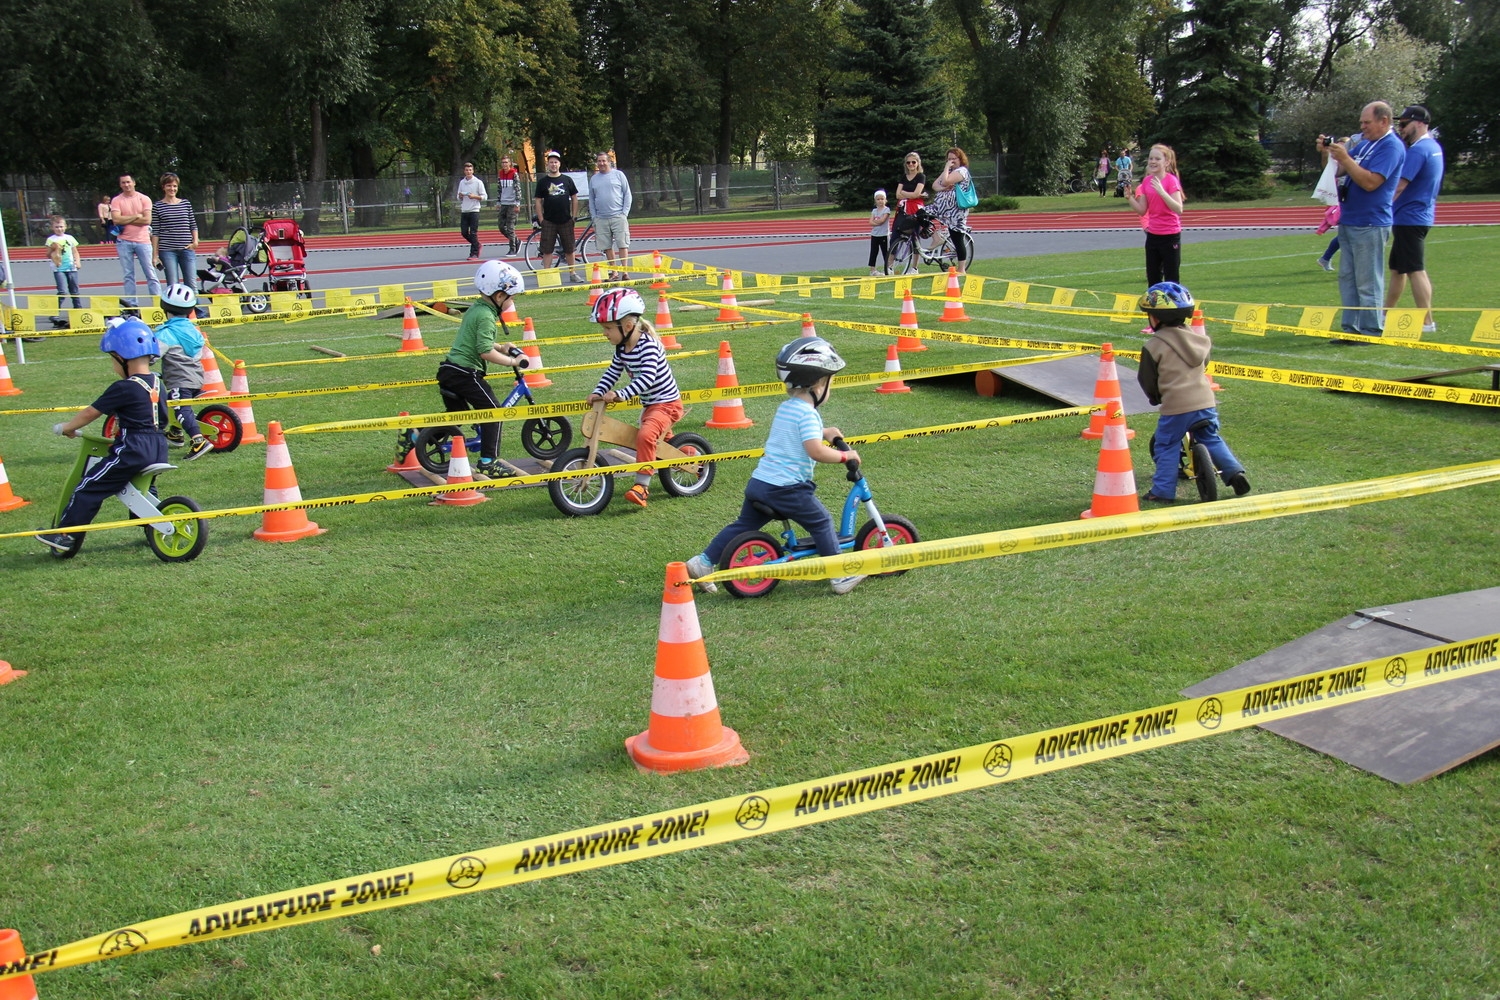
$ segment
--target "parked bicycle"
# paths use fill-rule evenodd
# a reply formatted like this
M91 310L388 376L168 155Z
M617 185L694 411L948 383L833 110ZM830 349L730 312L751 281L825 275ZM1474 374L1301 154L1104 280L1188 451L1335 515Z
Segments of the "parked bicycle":
M595 231L590 218L581 220L585 225L584 229L575 237L575 263L586 267L602 257L596 246ZM542 255L540 251L540 226L535 224L524 242L523 252L527 268L534 271L542 267ZM556 266L567 266L558 246L556 257Z
M971 230L964 226L950 227L924 209L917 212L918 227L894 237L890 250L894 273L899 275L916 269L917 264L931 265L945 271L958 262L958 246L963 245L965 261L974 261L974 244Z

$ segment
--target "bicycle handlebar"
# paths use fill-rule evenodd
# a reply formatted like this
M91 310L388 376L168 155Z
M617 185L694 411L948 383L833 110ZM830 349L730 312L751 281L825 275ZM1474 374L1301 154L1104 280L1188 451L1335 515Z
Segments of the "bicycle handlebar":
M843 463L847 469L846 478L851 483L858 481L861 476L860 469L861 462L857 459L851 459ZM831 446L840 451L848 451L847 444L842 436L837 436L830 442Z
M517 370L529 367L529 359L524 357L524 352L518 348L512 347L506 353L512 357L522 357L521 363L517 366Z

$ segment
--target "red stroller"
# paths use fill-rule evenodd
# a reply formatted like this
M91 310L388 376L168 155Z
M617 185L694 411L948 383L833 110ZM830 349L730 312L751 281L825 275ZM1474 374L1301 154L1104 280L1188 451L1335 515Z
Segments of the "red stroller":
M293 219L271 219L262 224L262 244L268 262L265 286L265 291L290 291L307 292L311 289L306 277L306 245L298 224Z

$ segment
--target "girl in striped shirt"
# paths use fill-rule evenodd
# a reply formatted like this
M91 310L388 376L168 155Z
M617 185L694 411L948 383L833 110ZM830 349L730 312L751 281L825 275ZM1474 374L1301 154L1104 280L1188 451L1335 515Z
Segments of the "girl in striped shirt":
M635 453L638 462L654 462L658 440L670 435L673 425L685 414L679 389L654 328L644 319L645 303L639 293L630 288L619 288L601 294L591 311L591 319L599 324L605 337L615 348L612 361L587 399L591 404L600 400L610 403L640 398L643 407ZM648 484L655 470L647 466L636 473L635 483L625 494L626 499L641 507L646 507L649 496ZM621 389L614 388L621 376L629 373L629 382Z

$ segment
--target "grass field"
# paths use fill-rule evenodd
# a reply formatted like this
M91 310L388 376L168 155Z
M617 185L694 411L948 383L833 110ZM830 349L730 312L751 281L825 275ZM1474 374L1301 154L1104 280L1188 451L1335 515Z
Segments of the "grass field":
M93 534L76 560L58 563L32 540L0 540L0 656L31 675L0 690L0 919L39 951L144 919L1160 704L1185 687L1361 608L1497 585L1493 486L1331 512L947 566L867 582L842 599L816 583L788 583L760 602L703 594L696 601L722 712L752 755L746 767L665 777L637 774L620 742L646 727L664 562L693 555L736 513L753 462L733 462L707 494L566 519L534 488L457 510L408 501L314 512L328 534L282 546L252 541L256 519L215 519L205 554L190 565L159 564L135 530ZM429 904L102 962L38 977L42 998L450 997L1480 998L1500 996L1500 760L1491 752L1438 778L1404 789L1260 730L1241 731L970 794L708 849ZM1220 380L1223 431L1259 494L1496 458L1495 411ZM926 539L1074 519L1088 505L1099 447L1078 438L1080 422L1053 422L862 447L880 508L912 518ZM1311 263L1322 241L1304 235L1188 246L1183 280L1221 316L1231 301L1332 304L1337 285ZM1053 408L1025 392L989 400L955 379L916 383L905 396L840 389L827 406L827 420L854 434ZM1388 347L1338 348L1314 338L1240 336L1215 323L1216 359L1385 377L1461 366L1462 357ZM355 354L393 351L400 320L321 320L216 331L215 346L254 365L311 358L310 342ZM34 505L0 516L0 532L42 525L76 446L50 434L51 414L0 417L0 447L13 488ZM289 437L303 495L312 498L390 488L391 432ZM85 404L110 376L87 338L32 343L8 408ZM1500 246L1486 229L1435 232L1428 258L1441 306L1491 307ZM979 262L975 273L1116 293L1140 288L1139 249ZM260 426L437 410L436 387L258 402ZM162 484L214 508L260 501L264 448L245 446L174 471ZM251 368L255 392L430 377L436 357ZM1139 325L982 306L961 332L1140 344ZM774 349L798 333L791 324L731 335L741 382L770 381ZM542 338L587 332L582 292L523 297ZM799 298L783 291L783 310L894 324L895 303ZM704 432L719 451L761 445L775 401L750 399L751 430ZM824 328L857 371L880 370L887 340ZM905 368L1021 354L935 342ZM604 341L545 349L549 367L606 359ZM716 360L710 353L674 364L684 387L712 386ZM582 398L596 376L573 372L538 394L542 402ZM687 350L712 350L718 335L682 336L713 313L673 313ZM1444 342L1467 344L1473 312L1438 315ZM1144 493L1150 419L1136 418L1135 472ZM451 326L424 319L427 346L446 345ZM836 505L843 480L823 469L821 497ZM698 405L679 426L699 431L710 410ZM520 454L516 427L507 426L501 454Z

